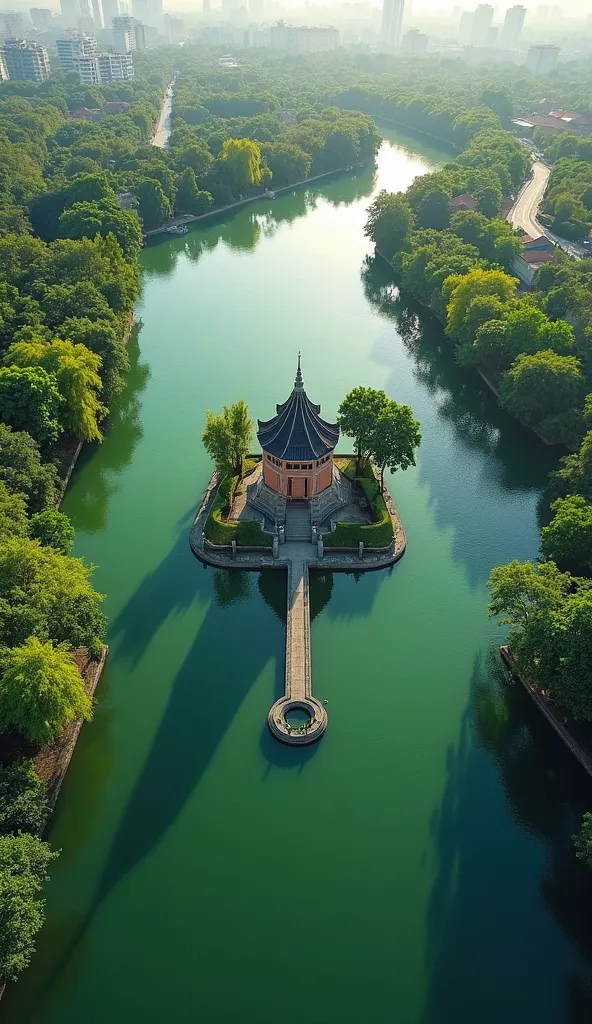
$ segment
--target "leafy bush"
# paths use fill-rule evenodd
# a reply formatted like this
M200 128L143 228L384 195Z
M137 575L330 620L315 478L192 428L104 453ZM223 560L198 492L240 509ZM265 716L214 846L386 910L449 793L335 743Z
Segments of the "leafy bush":
M205 525L204 531L207 539L212 543L218 545L230 545L234 539L238 546L272 547L272 536L263 531L257 521L244 520L238 521L233 520L227 521L222 517L228 512L230 497L235 485L237 477L226 476L220 484Z
M34 949L33 938L44 923L43 902L36 898L47 875L48 864L59 855L51 851L48 845L32 835L0 836L0 984L9 980L15 980L28 965Z
M394 533L391 518L375 478L371 462L367 461L362 475L354 478L361 487L373 511L375 519L373 523L365 525L357 523L337 522L335 532L323 536L325 547L344 547L357 548L361 540L365 547L377 548L386 547L393 541ZM355 459L344 471L352 480L350 465L355 465Z
M42 831L48 816L48 809L46 797L46 788L37 775L32 760L22 759L0 768L0 835L22 832L38 833Z

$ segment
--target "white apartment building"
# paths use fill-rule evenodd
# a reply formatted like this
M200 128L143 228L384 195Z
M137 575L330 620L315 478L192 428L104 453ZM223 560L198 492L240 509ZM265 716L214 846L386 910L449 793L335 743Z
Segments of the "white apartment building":
M78 72L81 84L88 85L100 85L109 84L119 81L133 79L134 73L133 56L131 52L124 53L100 53L74 61L74 69Z
M57 39L56 44L61 70L72 70L74 66L74 61L94 55L96 52L97 46L96 37L84 33L76 33L69 38Z
M11 80L17 80L21 79L37 81L45 81L51 73L51 68L46 47L38 43L28 42L23 39L5 39L2 54L6 77Z

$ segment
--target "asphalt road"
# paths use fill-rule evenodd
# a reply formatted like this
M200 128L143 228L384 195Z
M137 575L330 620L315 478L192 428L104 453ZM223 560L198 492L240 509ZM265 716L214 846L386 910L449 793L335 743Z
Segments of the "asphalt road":
M545 192L550 174L550 168L537 160L533 166L533 177L523 190L509 215L509 220L513 227L521 229L534 238L546 233L545 229L537 219L538 209Z
M533 165L533 177L520 194L513 208L508 215L508 219L512 226L521 229L533 238L538 237L543 234L571 255L576 257L580 257L586 254L585 248L578 243L569 241L556 235L538 221L537 217L539 206L544 196L551 170L548 166L537 160Z
M152 145L161 148L166 148L169 141L173 90L173 83L171 82L166 91L158 123L152 139Z

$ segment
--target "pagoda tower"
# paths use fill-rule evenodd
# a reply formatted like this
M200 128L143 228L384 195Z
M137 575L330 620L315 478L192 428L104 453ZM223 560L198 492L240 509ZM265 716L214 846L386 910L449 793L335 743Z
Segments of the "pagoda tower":
M320 405L313 404L306 395L301 370L299 353L297 372L293 390L287 402L276 406L276 415L268 421L258 421L257 436L263 452L263 479L266 486L289 499L308 500L330 487L333 479L333 452L339 438L339 427L322 419L320 415Z

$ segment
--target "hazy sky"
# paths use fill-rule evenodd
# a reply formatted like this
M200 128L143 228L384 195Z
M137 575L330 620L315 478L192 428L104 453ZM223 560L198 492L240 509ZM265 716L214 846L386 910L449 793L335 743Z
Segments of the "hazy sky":
M516 3L520 3L527 8L531 17L535 17L538 6L556 6L571 14L583 16L592 12L592 0L536 0L536 2L528 2L528 0L515 0ZM451 0L445 3L441 0L411 0L412 10L423 11L433 13L449 11L456 6L468 9L474 8L480 0L475 0L475 4L470 0ZM497 3L493 0L484 0L484 2L490 2L496 10L496 14L503 14L507 8L514 5L513 1Z

